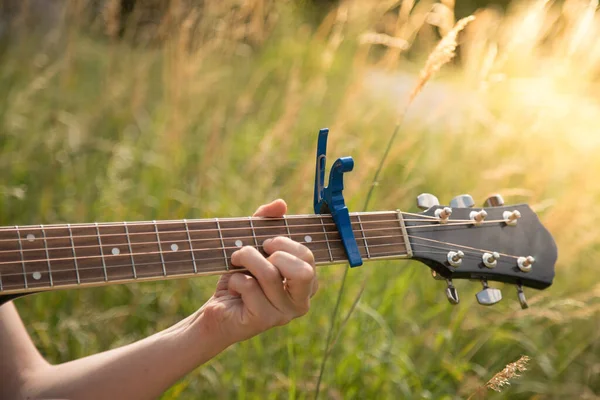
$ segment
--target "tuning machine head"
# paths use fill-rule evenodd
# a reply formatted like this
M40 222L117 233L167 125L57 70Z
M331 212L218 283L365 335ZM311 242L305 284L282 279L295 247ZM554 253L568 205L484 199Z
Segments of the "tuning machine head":
M522 309L526 309L530 307L529 306L525 295L521 284L517 284L516 286L517 290L517 294L520 305Z
M446 279L447 285L446 292L446 296L451 305L455 305L459 304L460 301L458 292L456 288L454 287L451 279Z
M504 202L503 197L499 194L495 194L489 197L488 197L484 203L484 207L496 207L503 206Z
M423 193L419 195L418 195L416 199L417 207L422 210L426 210L434 206L436 206L440 204L438 199L435 195L428 193Z
M473 207L475 203L474 202L473 197L468 194L463 194L453 198L450 203L450 207L453 208L468 208Z
M480 305L490 306L495 304L502 300L502 295L500 289L492 288L488 286L487 280L483 279L482 278L481 282L483 286L483 290L479 291L476 295L477 300Z

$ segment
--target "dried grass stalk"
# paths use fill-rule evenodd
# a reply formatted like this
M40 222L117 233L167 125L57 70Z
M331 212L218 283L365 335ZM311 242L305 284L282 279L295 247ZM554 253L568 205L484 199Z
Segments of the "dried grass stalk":
M516 377L520 376L518 372L523 372L527 370L527 364L530 359L528 356L521 356L521 358L515 362L508 364L504 369L493 376L485 385L486 388L491 389L495 391L500 392L504 386L510 385L510 380Z
M427 61L424 67L419 74L419 78L408 99L408 104L410 104L419 93L430 78L445 64L449 62L454 58L457 45L457 36L466 26L469 23L476 18L472 15L458 21L452 29L441 40L429 56Z

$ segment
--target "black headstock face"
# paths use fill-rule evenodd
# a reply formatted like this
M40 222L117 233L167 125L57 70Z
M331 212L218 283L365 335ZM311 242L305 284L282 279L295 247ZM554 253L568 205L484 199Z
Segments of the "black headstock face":
M538 289L543 289L551 285L555 274L554 268L557 258L557 247L551 235L527 204L479 208L452 208L436 205L417 215L413 214L407 218L405 222L411 245L414 258L424 262L438 274L447 279L471 279L506 282ZM450 210L449 215L444 214L444 210Z

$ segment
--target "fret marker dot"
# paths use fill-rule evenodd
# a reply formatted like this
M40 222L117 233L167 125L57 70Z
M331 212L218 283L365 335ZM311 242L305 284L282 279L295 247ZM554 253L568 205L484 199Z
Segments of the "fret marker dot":
M112 252L113 255L118 255L120 254L120 250L119 249L115 247L116 248L113 248L111 252Z
M236 239L235 244L238 248L242 247L243 243L241 240L237 240Z
M29 235L28 233L26 237L29 242L33 242L35 239L35 235L30 233Z
M177 251L179 248L177 244L172 244L170 247L172 251Z
M32 276L35 280L37 280L41 279L41 275L42 276L40 272L37 271L33 273Z
M307 234L304 238L305 242L309 243L312 242L312 237L308 235Z

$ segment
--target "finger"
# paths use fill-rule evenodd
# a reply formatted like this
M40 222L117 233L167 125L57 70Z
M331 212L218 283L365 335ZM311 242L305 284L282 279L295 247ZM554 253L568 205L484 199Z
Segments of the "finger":
M240 273L233 273L228 282L229 286L228 287L229 291L239 295L251 314L257 315L276 312L272 305L266 297L260 286L254 277Z
M319 286L319 282L317 277L315 273L315 278L313 282L312 289L310 297L312 298L316 293L318 290Z
M274 307L283 313L294 308L294 306L283 286L283 278L278 269L265 258L259 251L250 246L246 246L232 254L231 261L234 266L243 266L254 276L268 299Z
M313 254L308 247L305 246L286 237L279 236L274 238L268 239L263 242L263 249L268 254L272 254L277 251L281 251L289 253L299 258L314 267L315 262Z
M315 272L313 266L301 259L289 253L281 251L277 251L268 257L269 262L276 267L285 279L287 290L297 310L304 312L308 311L309 299L312 293L315 279Z
M253 215L255 217L280 217L284 215L287 211L287 205L284 200L278 199L270 203L260 206L257 210Z

